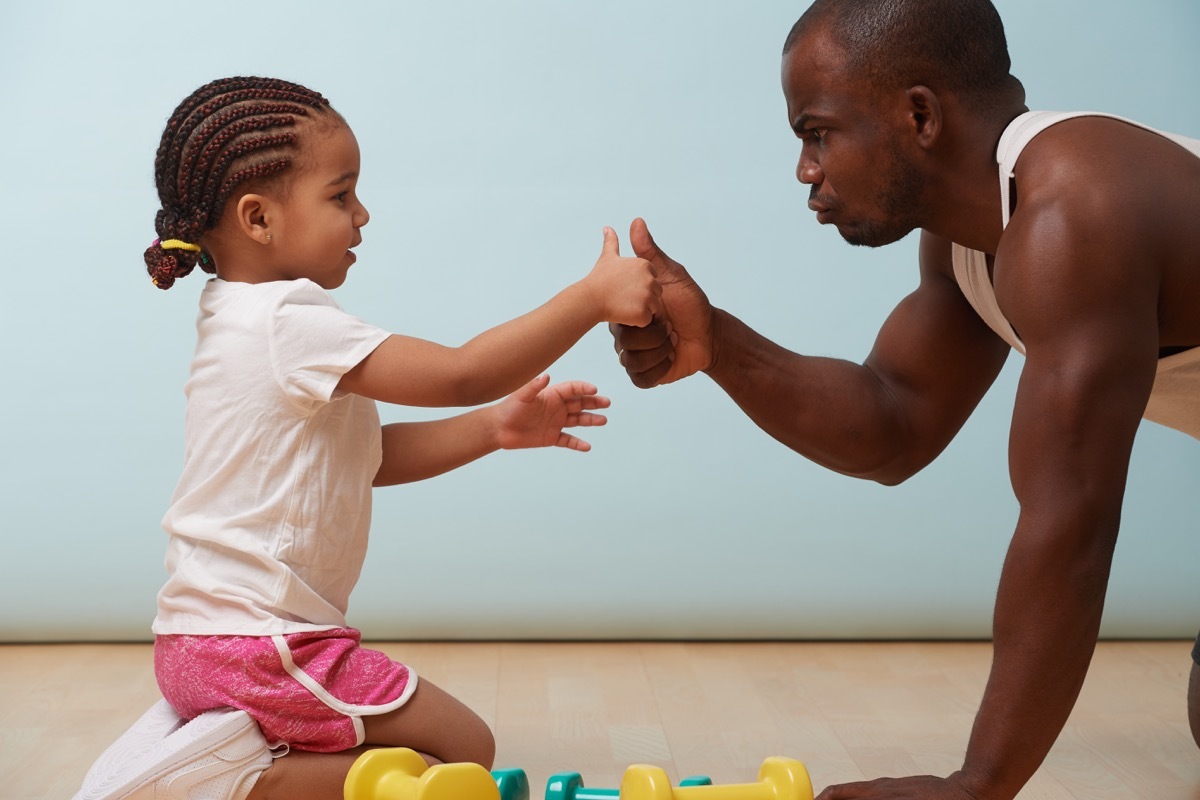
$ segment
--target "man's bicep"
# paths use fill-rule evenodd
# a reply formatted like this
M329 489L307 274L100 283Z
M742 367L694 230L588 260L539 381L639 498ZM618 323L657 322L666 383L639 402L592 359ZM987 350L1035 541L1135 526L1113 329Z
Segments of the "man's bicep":
M1070 483L1096 492L1098 501L1107 493L1120 499L1130 449L1155 380L1159 347L1158 268L1151 254L1136 237L1100 217L1083 215L1065 201L1055 199L1030 205L1008 227L998 255L996 270L997 298L1025 344L1026 360L1018 390L1011 447L1015 486L1026 497L1068 488Z
M922 242L921 284L897 306L884 324L865 363L893 395L926 463L942 451L968 418L1003 367L1010 348L980 318L967 301L951 275L949 243L924 234Z
M1027 355L1018 386L1010 442L1010 460L1014 489L1023 505L1055 506L1067 495L1118 513L1132 445L1154 382L1157 362L1153 336L1135 333L1129 319L1107 322L1101 317L1081 317L1065 308L1057 328L1048 326L1025 339Z
M1061 533L1074 532L1087 538L1101 528L1116 533L1132 447L1153 378L1153 370L1147 371L1117 356L1101 354L1086 345L1077 348L1068 346L1056 352L1031 351L1019 381L1010 436L1010 467L1013 489L1025 513L1055 521L1051 528Z

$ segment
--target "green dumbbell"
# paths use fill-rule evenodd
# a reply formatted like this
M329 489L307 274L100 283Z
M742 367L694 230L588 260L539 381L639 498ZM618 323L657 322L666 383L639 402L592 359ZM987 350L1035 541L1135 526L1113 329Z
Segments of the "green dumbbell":
M497 784L501 800L529 800L530 796L529 783L527 776L524 770L516 768L495 770L491 773Z
M546 800L614 800L620 796L619 789L605 788L585 788L581 775L577 773L557 773L550 778L547 784L546 795ZM704 776L692 776L681 781L680 786L700 786L711 785L711 780Z

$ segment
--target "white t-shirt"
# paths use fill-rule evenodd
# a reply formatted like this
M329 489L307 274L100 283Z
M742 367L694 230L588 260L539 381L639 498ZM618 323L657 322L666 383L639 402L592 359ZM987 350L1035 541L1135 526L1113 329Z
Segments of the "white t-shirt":
M371 484L382 458L380 421L373 400L335 390L341 376L373 351L389 334L342 311L327 291L308 280L247 284L212 279L206 284L200 299L197 346L185 392L187 399L183 472L162 525L170 537L165 561L169 577L159 594L153 633L251 635L264 636L345 626L348 597L359 576L366 550L371 508Z

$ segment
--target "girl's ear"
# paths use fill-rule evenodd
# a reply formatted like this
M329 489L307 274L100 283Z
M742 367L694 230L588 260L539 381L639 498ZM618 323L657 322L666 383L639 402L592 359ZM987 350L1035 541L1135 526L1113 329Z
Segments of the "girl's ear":
M234 209L238 229L249 238L261 244L267 244L270 240L269 220L272 215L271 202L268 198L257 194L246 194L239 199Z

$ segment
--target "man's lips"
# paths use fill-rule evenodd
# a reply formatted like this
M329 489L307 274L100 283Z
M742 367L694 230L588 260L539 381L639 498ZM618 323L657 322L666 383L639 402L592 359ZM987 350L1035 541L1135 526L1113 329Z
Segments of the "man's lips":
M817 221L822 224L826 223L833 212L833 206L827 201L815 195L810 197L807 205L810 210L816 213Z

